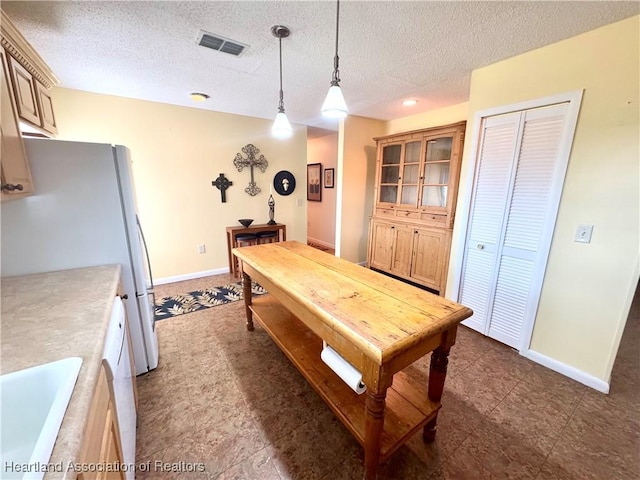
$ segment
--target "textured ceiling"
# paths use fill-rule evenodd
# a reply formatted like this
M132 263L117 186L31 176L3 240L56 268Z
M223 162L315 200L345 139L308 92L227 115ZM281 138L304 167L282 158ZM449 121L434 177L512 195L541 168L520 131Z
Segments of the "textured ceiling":
M278 98L278 41L270 34L271 25L282 24L291 28L291 36L283 40L284 102L290 121L335 130L337 122L323 119L318 113L331 79L334 51L336 2L329 1L138 2L15 2L2 0L2 8L57 75L63 87L265 118L276 117ZM387 120L467 101L471 70L640 13L640 2L549 2L468 2L342 1L340 17L340 70L345 98L352 114ZM251 45L239 58L197 46L196 37L201 29ZM206 103L193 103L187 94L194 91L207 93L211 97ZM411 109L400 104L406 97L420 100Z

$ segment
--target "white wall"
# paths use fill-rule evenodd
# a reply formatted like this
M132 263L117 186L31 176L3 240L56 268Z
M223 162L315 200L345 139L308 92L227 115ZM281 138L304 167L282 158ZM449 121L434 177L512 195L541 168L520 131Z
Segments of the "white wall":
M322 202L307 201L307 240L325 246L335 248L336 204L337 188L324 188L323 180L322 197ZM336 181L335 170L337 165L338 147L338 132L309 140L307 144L307 164L321 163L324 177L324 169L334 168L334 186Z

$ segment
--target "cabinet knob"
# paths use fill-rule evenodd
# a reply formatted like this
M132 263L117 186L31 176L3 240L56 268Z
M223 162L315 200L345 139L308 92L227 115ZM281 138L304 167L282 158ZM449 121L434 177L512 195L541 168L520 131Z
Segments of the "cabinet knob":
M122 294L124 295L119 295L119 297L123 300L127 300L128 298L128 294Z
M477 244L477 248L480 250L482 250L486 247L485 246L484 244L479 244L481 243Z
M1 190L11 192L17 190L22 192L24 188L22 184L4 184L1 186Z
M395 229L395 226L392 226L389 228L394 229Z

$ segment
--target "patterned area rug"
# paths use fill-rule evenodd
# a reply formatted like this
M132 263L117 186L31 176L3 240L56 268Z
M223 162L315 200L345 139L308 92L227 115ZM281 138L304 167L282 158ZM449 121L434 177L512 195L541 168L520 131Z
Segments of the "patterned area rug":
M169 297L164 297L157 300L155 307L155 319L156 321L201 310L212 307L238 301L243 299L242 284L240 282L235 283L209 289L190 292L180 295ZM268 292L255 282L252 282L252 295L262 295Z

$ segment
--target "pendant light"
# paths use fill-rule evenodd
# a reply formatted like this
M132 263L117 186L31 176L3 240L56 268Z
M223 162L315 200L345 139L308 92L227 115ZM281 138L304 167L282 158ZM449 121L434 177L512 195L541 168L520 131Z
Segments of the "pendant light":
M271 28L271 34L279 39L280 77L280 84L279 97L278 112L272 127L272 134L278 138L286 138L292 135L292 127L285 113L283 98L282 77L282 38L286 38L290 35L290 31L287 27L280 25L276 25Z
M338 37L339 29L339 0L337 0L336 27L336 44L334 62L334 69L332 77L331 86L322 106L321 112L325 117L339 118L343 118L347 116L348 112L347 106L339 84L340 80L339 75Z

